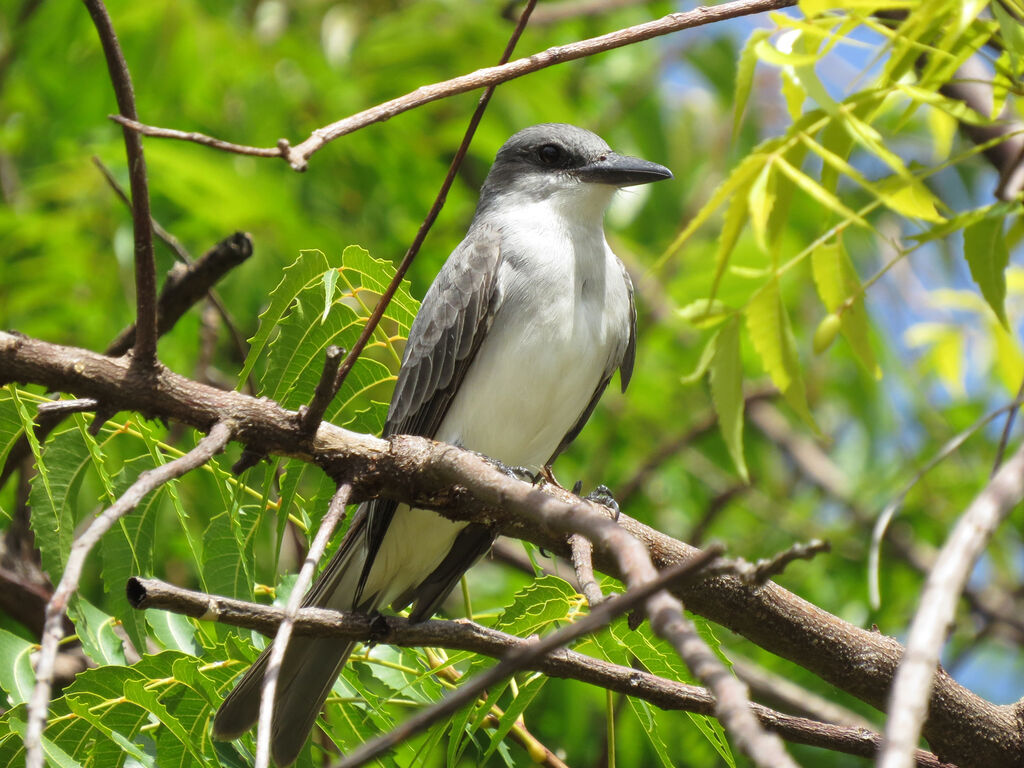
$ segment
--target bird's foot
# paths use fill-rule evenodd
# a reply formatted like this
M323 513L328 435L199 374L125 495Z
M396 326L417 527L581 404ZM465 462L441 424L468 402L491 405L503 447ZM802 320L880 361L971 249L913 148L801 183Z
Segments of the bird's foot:
M620 515L620 509L610 489L606 485L599 485L585 497L585 500L597 503L611 510L613 514L613 519L617 521ZM577 483L574 487L574 493L579 494L577 489L581 487L581 483Z
M538 474L541 477L548 483L557 488L564 490L565 489L557 480L554 476L551 464L542 467Z
M541 473L535 472L526 466L508 465L498 460L490 459L495 463L499 470L511 478L524 481L536 485L542 478Z

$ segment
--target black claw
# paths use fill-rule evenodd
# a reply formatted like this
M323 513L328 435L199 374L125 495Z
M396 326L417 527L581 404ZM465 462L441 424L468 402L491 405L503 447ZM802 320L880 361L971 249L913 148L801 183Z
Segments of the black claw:
M528 467L521 466L508 465L496 460L494 462L499 469L508 476L513 479L529 482L535 486L541 476L540 473L533 472Z
M390 635L391 631L386 617L380 613L376 613L370 617L370 647L378 643L386 640Z
M582 480L577 480L572 489L572 494L579 496L582 489Z
M618 504L614 498L610 489L606 486L602 484L597 486L591 493L586 496L586 500L594 502L605 506L613 512L613 518L616 522L619 519L621 512Z

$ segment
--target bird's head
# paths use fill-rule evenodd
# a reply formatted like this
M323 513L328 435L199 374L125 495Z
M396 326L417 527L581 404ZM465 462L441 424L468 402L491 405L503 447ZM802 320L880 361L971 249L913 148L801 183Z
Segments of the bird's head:
M618 154L598 135L573 125L552 123L535 125L517 132L500 149L481 191L481 206L503 199L535 202L549 199L566 205L593 207L603 211L616 189L672 178L672 173L664 166L638 158Z

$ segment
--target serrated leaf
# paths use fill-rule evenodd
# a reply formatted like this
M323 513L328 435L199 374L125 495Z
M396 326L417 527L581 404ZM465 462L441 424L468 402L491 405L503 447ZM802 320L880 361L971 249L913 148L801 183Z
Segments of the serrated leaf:
M74 537L74 529L77 522L78 490L91 461L88 450L78 431L72 428L51 436L41 456L45 464L37 463L38 471L32 482L29 500L32 511L31 524L35 537L35 542L41 553L43 569L56 584L62 572Z
M944 218L938 211L939 201L919 179L908 179L898 176L891 176L874 183L874 187L884 204L901 215L935 223L944 222Z
M768 163L750 186L747 202L749 208L750 220L755 239L760 249L765 253L769 253L768 224L775 201L775 177L772 171L772 164Z
M781 84L781 92L786 105L787 111L791 119L795 121L803 114L803 106L807 99L807 95L801 84L788 69L783 69L780 74Z
M715 298L722 278L728 265L729 260L741 233L748 220L748 200L747 195L737 193L732 199L727 210L718 239L718 245L715 258L715 270L709 297Z
M136 651L143 653L146 648L147 633L144 614L131 606L125 593L125 585L131 576L152 576L154 572L153 553L157 517L165 494L164 486L146 496L130 514L121 518L101 540L102 574L109 609L122 623ZM147 454L144 458L127 460L113 482L112 492L119 496L135 481L142 472L154 466Z
M876 361L870 342L870 329L860 281L841 241L834 241L814 249L811 256L812 272L819 295L828 312L838 314L841 332L852 348L858 360L869 374L877 378L881 378L881 370Z
M745 43L738 60L733 100L734 108L732 135L734 142L738 134L752 87L758 58L755 50L758 44L767 38L771 33L768 29L759 28L754 30Z
M543 687L549 678L542 674L534 674L518 686L518 693L499 719L498 724L492 735L487 749L480 761L481 765L486 763L487 759L497 750L510 730L515 726L516 722Z
M1005 309L1006 289L1005 271L1009 260L1009 251L1004 236L1003 219L992 217L982 219L968 226L964 231L964 252L973 279L996 316L1004 327L1009 327Z
M547 575L539 578L515 594L512 603L507 606L493 624L494 628L522 637L536 633L556 622L568 620L571 616L573 606L577 600L576 591L569 583L558 577Z
M241 388L261 356L273 330L297 295L313 281L321 276L329 267L325 254L317 250L305 250L300 252L298 259L285 269L280 281L270 294L270 304L259 316L260 324L256 334L249 340L250 348L246 360L238 377L238 388Z
M153 634L165 650L175 650L197 656L201 653L202 649L196 639L196 629L189 618L169 611L153 609L148 609L143 612L147 623L151 629Z
M34 687L35 677L30 656L39 649L38 645L0 628L0 688L8 695L2 706L6 709L28 701Z
M712 399L718 418L720 430L731 458L744 482L749 482L749 475L745 461L743 447L743 421L744 407L742 362L740 352L740 317L736 316L722 328L717 337L710 375L710 384Z
M746 309L747 326L754 348L773 382L790 405L808 425L817 430L807 404L806 395L794 339L788 315L782 302L777 277L768 282L751 298Z
M326 350L331 344L348 349L354 345L379 298L394 275L394 265L374 259L362 248L350 245L343 253L340 266L330 266L338 274L338 283L331 309L325 319L322 313L323 294L318 275L304 288L296 293L286 315L277 324L278 334L270 344L266 371L261 379L262 392L288 408L296 408L310 400L320 375ZM418 305L408 292L408 284L403 282L364 352L349 373L341 389L326 411L325 418L339 425L365 432L377 431L384 420L389 383L393 382L400 357L397 342L407 336Z
M326 320L332 306L338 277L338 271L330 269L324 273L323 278L325 294L324 307L321 321Z

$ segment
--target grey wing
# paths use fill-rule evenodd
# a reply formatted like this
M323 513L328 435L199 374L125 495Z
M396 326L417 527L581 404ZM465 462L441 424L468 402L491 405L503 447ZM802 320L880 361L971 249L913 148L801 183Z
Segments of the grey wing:
M570 445L580 433L590 418L614 373L617 368L620 374L621 390L625 392L631 378L635 362L636 348L636 311L632 281L624 266L619 262L629 299L629 324L627 340L621 354L610 361L593 395L577 421L561 441L558 447L547 462L547 466L551 466L560 453Z
M428 291L410 331L383 435L408 434L434 437L501 303L502 297L497 278L501 258L500 237L497 231L487 226L479 226L472 229L467 237L452 253ZM397 506L393 501L380 499L370 502L367 532L367 557L359 588L360 593Z

